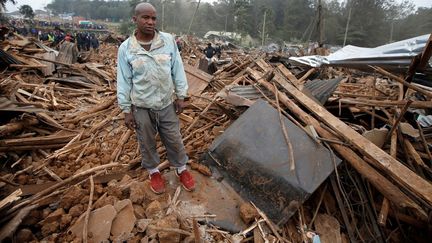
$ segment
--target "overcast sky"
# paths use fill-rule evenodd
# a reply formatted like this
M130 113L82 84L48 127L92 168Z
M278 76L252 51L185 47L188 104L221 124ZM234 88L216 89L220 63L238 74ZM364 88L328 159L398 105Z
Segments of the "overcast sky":
M24 5L26 4L31 6L34 10L38 9L42 9L49 3L53 1L51 0L16 0L17 4L15 5L14 5L9 2L7 2L6 7L6 12L11 12L17 10L19 6ZM422 7L432 7L432 1L430 0L413 0L413 1L417 6ZM207 2L211 2L214 0L202 0ZM397 1L401 1L403 0L399 0Z

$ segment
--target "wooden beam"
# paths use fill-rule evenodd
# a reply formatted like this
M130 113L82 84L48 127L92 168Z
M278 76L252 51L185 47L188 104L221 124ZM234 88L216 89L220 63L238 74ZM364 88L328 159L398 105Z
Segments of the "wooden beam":
M386 172L399 184L411 190L412 193L426 201L432 207L432 186L430 183L419 176L371 142L369 140L358 133L346 124L329 112L323 107L311 99L292 85L285 81L286 91L300 103L313 113L323 122L359 150L363 154L370 158L375 163L373 164Z
M20 53L19 55L18 53L18 55L29 58L33 58L34 59L43 61L52 63L60 65L64 65L65 66L70 67L74 66L72 64L56 61L44 58L37 57L33 55L29 55Z
M422 198L432 206L432 185L428 182L419 176L371 142L350 127L300 91L293 86L286 90L294 98L317 116L322 121L327 125L357 148L361 153L367 156L379 167L386 172L399 183L410 189L413 193Z
M19 131L28 126L32 126L38 124L39 122L37 118L33 117L29 117L22 120L8 123L4 125L0 126L0 137L2 137L6 135L14 132Z
M299 84L300 84L304 83L307 78L313 73L317 70L314 68L311 69L306 72L306 74L305 74L298 80Z
M66 143L76 136L76 134L54 134L52 135L35 137L23 138L8 139L4 139L0 142L0 146L27 146L40 145L59 144Z
M393 100L395 101L389 100L376 100L356 99L343 98L338 100L340 103L358 105L366 106L385 107L402 107L406 105L406 101L400 100ZM413 101L410 105L411 108L415 108L426 109L432 107L432 101Z
M383 176L367 163L349 147L334 143L330 143L330 146L334 149L347 161L381 193L398 207L405 208L412 208L421 219L427 219L427 214L412 200L407 196L393 183ZM295 103L287 97L285 93L278 91L278 94L281 102L296 116L305 123L314 127L321 137L334 140L340 139L322 127L319 121L304 111ZM267 89L273 92L274 90L272 85L263 79L259 79L263 75L250 69L249 71L259 84L263 85Z
M19 200L22 193L21 189L18 189L12 193L8 196L0 201L0 209L1 209L6 205L14 201Z
M426 90L407 82L403 79L387 71L382 68L374 66L369 66L378 72L384 75L389 77L394 80L402 84L407 87L416 91L430 98L432 98L432 92L430 92Z
M283 64L281 64L277 66L278 70L295 86L299 89L301 90L300 83L299 85L299 81L295 76L295 75L291 73L291 71L286 68Z
M430 34L428 41L422 53L420 61L417 67L417 68L419 71L423 71L425 69L428 62L431 57L432 53L432 34Z

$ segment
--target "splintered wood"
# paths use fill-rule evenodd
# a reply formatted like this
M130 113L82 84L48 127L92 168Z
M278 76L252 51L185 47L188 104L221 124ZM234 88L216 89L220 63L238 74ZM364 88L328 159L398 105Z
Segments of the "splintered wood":
M212 176L209 168L199 163L213 141L256 100L264 99L279 111L281 117L286 116L318 143L322 143L343 161L333 176L322 185L285 225L275 225L259 207L246 224L250 226L234 234L205 222L218 215L205 214L188 219L180 214L180 187L174 195L155 196L149 189L148 173L140 168L141 156L135 132L126 128L123 121L124 116L117 105L116 90L116 44L104 44L99 53L83 53L85 63L66 63L55 58L57 52L40 42L20 36L3 43L1 54L7 67L0 75L1 112L0 135L0 150L2 165L0 185L1 192L0 209L3 216L0 222L0 240L69 242L77 239L85 242L94 239L139 242L181 242L304 242L318 236L330 242L360 241L375 242L423 241L428 238L429 212L432 207L431 154L432 128L420 125L416 119L419 114L426 116L432 106L432 92L380 67L372 67L377 73L367 73L330 67L317 69L298 67L279 62L270 62L272 56L255 51L248 53L238 50L224 51L223 57L229 56L229 62L221 62L213 76L198 69L199 59L203 56L201 48L206 44L192 37L184 38L182 54L189 83L189 96L186 109L179 116L183 139L191 168L207 176ZM323 106L310 93L329 92L321 87L313 92L303 92L304 87L314 82L311 77L324 80L342 77L341 81ZM168 168L166 149L157 136L157 150L161 156L160 171ZM290 132L280 126L288 141L280 146L288 146L295 141L289 136ZM205 186L201 186L199 194L205 197ZM330 227L322 222L331 222L332 230L324 230Z

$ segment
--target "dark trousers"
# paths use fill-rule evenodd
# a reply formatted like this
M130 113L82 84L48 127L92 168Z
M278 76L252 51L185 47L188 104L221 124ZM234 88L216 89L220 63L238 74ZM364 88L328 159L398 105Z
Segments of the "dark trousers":
M175 167L179 167L185 165L188 160L180 131L178 115L175 112L174 104L170 104L169 106L161 110L154 110L145 108L133 107L132 110L135 120L137 126L136 130L141 153L142 155L142 166L147 169L155 169L160 162L160 158L156 148L156 134L159 133L161 140L165 147L167 152L167 157L171 165Z

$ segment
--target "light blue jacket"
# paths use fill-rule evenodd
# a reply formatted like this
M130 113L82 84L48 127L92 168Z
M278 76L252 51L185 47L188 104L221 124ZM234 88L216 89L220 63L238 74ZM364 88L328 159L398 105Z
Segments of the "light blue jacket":
M117 92L118 104L123 112L131 112L131 105L143 108L148 108L156 110L160 110L171 104L173 100L174 94L179 98L185 98L187 94L188 85L182 61L174 39L171 34L157 31L150 50L146 51L138 42L134 34L121 44L118 51L117 82Z

